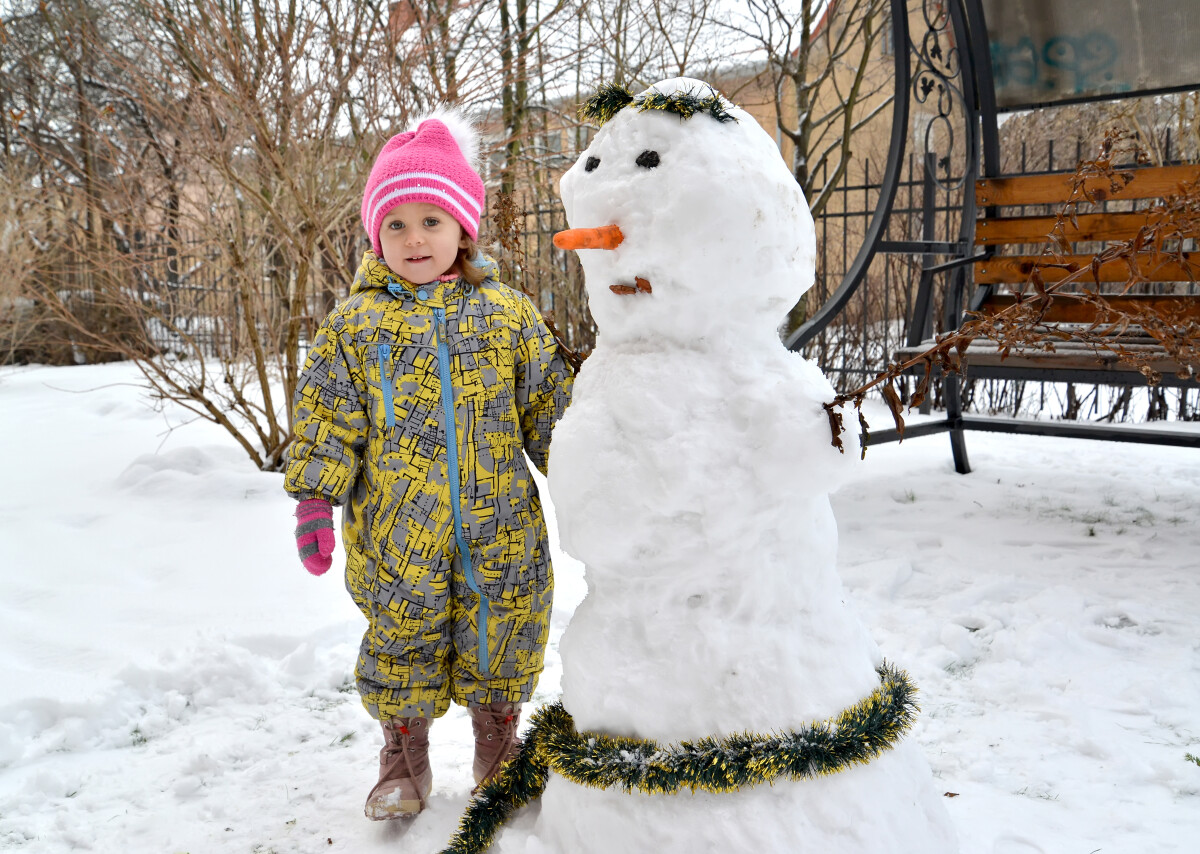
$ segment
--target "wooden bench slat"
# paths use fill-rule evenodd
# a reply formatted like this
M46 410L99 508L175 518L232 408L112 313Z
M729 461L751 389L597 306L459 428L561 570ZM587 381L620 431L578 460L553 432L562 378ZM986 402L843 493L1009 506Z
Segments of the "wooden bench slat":
M1002 358L999 348L991 341L975 341L967 351L966 360L969 372L971 366L979 367L1002 366L1011 369L1031 368L1036 369L1053 368L1063 370L1100 370L1118 372L1138 372L1137 368L1121 360L1117 354L1106 351L1094 351L1082 347L1068 348L1057 346L1055 352L1031 351L1020 352L1012 351ZM1181 365L1162 356L1148 361L1148 367L1165 374L1175 374ZM1131 346L1126 348L1132 353L1151 355L1156 351L1162 355L1161 349Z
M1122 295L1104 296L1105 301L1116 311L1130 313L1146 310L1171 316L1177 316L1200 322L1200 294L1194 295ZM1060 323L1090 324L1098 319L1102 323L1110 322L1114 319L1107 311L1098 317L1095 305L1068 299L1055 299L1043 316L1046 323ZM986 314L995 314L1012 306L1017 301L1014 294L992 294L981 307L980 312ZM1126 340L1136 341L1131 335ZM1149 336L1137 336L1138 340Z
M1064 203L1070 198L1072 172L987 178L976 181L976 202L979 207ZM1146 167L1128 170L1135 176L1121 191L1113 192L1108 181L1103 179L1089 179L1085 186L1097 200L1114 199L1141 199L1177 194L1181 185L1200 179L1200 164L1160 167Z
M1057 221L1056 216L1031 216L977 220L975 239L976 245L998 245L1046 242ZM1077 216L1077 226L1068 221L1064 222L1063 235L1068 242L1131 240L1148 221L1147 212L1127 212L1129 213L1091 214ZM1200 239L1200 228L1181 236Z
M996 256L974 264L974 281L979 284L1025 283L1035 265L1047 263L1047 258L1039 256ZM1200 253L1183 253L1182 264L1173 256L1163 255L1156 259L1145 255L1136 256L1136 262L1143 277L1151 282L1183 282L1200 281ZM1042 266L1041 271L1042 280L1048 283L1060 281L1073 271L1089 267L1094 257L1087 255L1066 255L1059 262L1050 258L1050 263L1065 264L1069 268ZM1128 279L1129 269L1125 259L1116 259L1100 266L1099 277L1100 282L1121 283ZM1085 281L1094 281L1089 272Z
M1095 353L1095 358L1108 359L1116 359L1116 355L1107 351L1101 351L1097 353L1089 346L1077 341L1052 341L1055 346L1055 352L1046 352L1030 350L1030 355L1051 356L1057 354L1061 356L1088 355ZM1159 344L1131 343L1127 342L1123 339L1112 339L1113 346L1120 346L1132 353L1143 355L1163 352ZM999 349L997 344L987 339L977 339L968 350L968 354L979 354L994 351L998 353Z
M1078 357L1111 360L1117 359L1116 354L1106 351L1096 351L1090 346L1078 341L1055 341L1051 339L1055 346L1055 352L1040 351L1031 349L1027 351L1027 355L1041 359L1059 357ZM1144 344L1144 339L1139 339L1139 343L1128 342L1125 338L1111 339L1113 346L1120 346L1132 353L1145 355L1159 353L1163 362L1167 361L1165 353L1157 342ZM976 356L988 357L988 354L1000 354L999 344L989 339L977 338L971 342L967 352L969 358ZM896 350L894 358L902 357L911 358L928 350L934 345L934 341L925 341L918 345L900 348ZM1010 358L1017 353L1015 349L1010 351Z
M977 338L966 352L967 375L988 376L987 368L1002 368L1018 376L1011 377L1038 380L1042 371L1076 371L1099 372L1112 375L1117 383L1126 384L1129 376L1136 376L1139 384L1145 381L1137 368L1120 360L1116 354L1105 351L1096 352L1079 345L1056 344L1056 352L1031 351L1020 352L1012 350L1004 358L995 342ZM1131 353L1150 354L1159 353L1160 357L1149 360L1148 367L1172 379L1181 366L1167 358L1159 347L1131 345L1126 347ZM920 355L933 344L927 341L917 346L900 348L893 353L892 359L897 362L903 362ZM912 370L919 375L924 369L919 366ZM1166 385L1177 385L1173 380Z

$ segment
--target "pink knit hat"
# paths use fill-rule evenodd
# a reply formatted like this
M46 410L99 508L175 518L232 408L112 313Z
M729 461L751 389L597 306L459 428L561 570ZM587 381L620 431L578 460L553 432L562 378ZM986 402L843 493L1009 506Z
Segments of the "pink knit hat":
M361 209L362 221L377 256L382 257L380 230L383 219L392 208L405 202L427 202L438 206L458 221L472 241L477 238L485 194L484 183L476 171L472 168L447 124L437 117L420 122L417 130L397 134L388 141L377 158L368 178Z

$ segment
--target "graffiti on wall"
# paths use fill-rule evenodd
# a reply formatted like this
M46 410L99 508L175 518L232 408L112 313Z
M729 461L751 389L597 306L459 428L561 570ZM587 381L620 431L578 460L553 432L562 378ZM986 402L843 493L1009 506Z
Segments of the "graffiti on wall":
M1017 88L1031 92L1043 91L1049 94L1071 96L1129 92L1132 88L1130 82L1117 77L1120 46L1114 38L1103 32L1090 32L1079 36L1056 36L1037 43L1027 35L1009 44L995 41L990 44L994 80L997 90Z
M991 55L997 103L1002 110L1066 101L1200 86L1200 0L981 0Z

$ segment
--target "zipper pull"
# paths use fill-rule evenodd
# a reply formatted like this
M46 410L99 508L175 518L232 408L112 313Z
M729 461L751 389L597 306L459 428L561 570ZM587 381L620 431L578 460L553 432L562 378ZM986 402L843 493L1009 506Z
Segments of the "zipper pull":
M395 424L394 397L392 384L394 380L390 374L391 360L391 344L379 344L377 348L380 372L381 390L383 401L386 427L390 430L394 428Z

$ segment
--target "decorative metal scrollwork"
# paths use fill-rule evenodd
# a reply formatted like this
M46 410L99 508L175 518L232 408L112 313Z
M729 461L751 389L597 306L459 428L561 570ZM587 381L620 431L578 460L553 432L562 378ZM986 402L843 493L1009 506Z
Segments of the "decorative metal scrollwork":
M913 117L917 122L927 117L923 132L923 153L935 153L937 166L933 179L944 190L956 190L962 187L970 170L964 169L957 179L952 176L951 167L957 152L958 133L955 126L955 117L959 118L959 128L972 133L971 114L963 92L963 72L961 46L966 39L960 31L960 16L953 14L946 0L923 0L922 9L925 31L917 45L915 32L910 40L909 49L916 58L917 65L912 77L911 89L914 101L930 110L924 116L919 112Z

